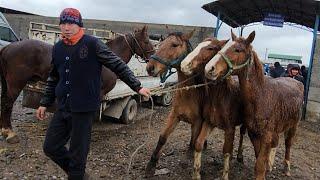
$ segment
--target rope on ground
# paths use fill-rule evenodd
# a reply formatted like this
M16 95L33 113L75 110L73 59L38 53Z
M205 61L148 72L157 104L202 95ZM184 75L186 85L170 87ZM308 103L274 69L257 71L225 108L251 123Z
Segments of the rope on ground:
M152 97L150 95L151 105L151 111L148 122L148 133L146 139L143 144L140 145L132 154L130 158L130 160L128 165L127 174L127 178L129 179L130 170L131 168L134 157L139 150L144 146L145 146L145 145L150 137L151 133L151 129L152 117L154 110L154 102Z

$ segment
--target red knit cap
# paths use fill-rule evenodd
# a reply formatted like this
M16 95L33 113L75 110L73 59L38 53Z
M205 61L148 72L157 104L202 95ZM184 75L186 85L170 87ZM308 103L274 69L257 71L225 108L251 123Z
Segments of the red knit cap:
M76 24L80 26L81 27L83 27L82 18L80 13L79 10L72 8L67 8L63 10L60 15L60 23L58 24L63 24L67 23Z

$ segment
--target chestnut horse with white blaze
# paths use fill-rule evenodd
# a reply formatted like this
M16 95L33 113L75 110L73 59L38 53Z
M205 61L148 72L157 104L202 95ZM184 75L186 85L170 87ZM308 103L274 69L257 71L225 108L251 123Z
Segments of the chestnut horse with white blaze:
M212 130L216 127L225 131L224 137L225 139L223 147L224 161L224 165L222 177L223 180L229 179L229 172L230 162L233 152L233 145L236 127L243 123L243 105L241 99L239 98L240 92L239 82L231 77L229 77L220 82L209 84L206 90L205 97L202 106L202 113L203 121L199 136L196 141L194 155L194 162L193 179L201 179L200 171L201 163L201 154L205 140ZM225 45L226 41L219 41L214 38L208 38L198 45L193 52L192 52L182 61L181 66L182 72L189 76L196 74L201 74L205 80L204 71L206 63L210 61L217 52L221 49L221 45ZM240 139L237 160L243 163L242 148L243 136L245 133L245 127L241 125L240 132Z
M285 133L285 157L284 161L285 167L285 174L290 177L290 151L296 132L299 120L301 119L303 100L303 93L304 89L302 83L292 78L284 77L272 79L264 76L263 68L258 57L251 44L256 36L254 31L246 39L241 37L237 38L231 31L232 37L232 41L228 42L221 51L209 61L205 68L206 77L212 80L217 80L232 75L238 75L240 86L240 95L244 104L244 122L247 129L250 139L253 144L256 156L255 171L255 178L259 180L265 179L267 164L269 170L272 170L272 166L274 162L275 152L279 139L279 133Z

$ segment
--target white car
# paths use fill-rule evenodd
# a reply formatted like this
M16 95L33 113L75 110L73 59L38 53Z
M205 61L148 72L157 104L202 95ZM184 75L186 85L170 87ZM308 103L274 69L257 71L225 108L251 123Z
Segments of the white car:
M0 49L5 46L13 42L19 41L19 39L17 35L15 34L13 30L10 26L8 22L2 13L0 11Z

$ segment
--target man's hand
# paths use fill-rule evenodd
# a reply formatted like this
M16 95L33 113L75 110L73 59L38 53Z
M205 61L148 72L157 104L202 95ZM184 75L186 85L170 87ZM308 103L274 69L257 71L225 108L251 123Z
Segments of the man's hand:
M149 98L151 95L151 93L149 89L147 88L142 87L139 91L138 93L141 95L143 95L146 99L150 99Z
M47 108L43 106L40 106L36 111L36 117L40 120L44 120L46 117L46 110Z

